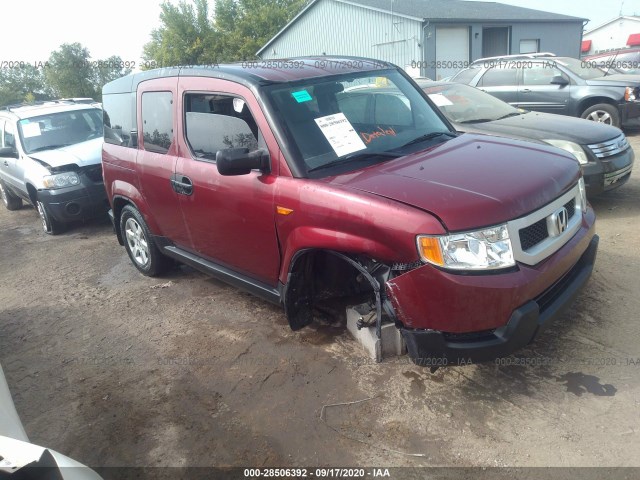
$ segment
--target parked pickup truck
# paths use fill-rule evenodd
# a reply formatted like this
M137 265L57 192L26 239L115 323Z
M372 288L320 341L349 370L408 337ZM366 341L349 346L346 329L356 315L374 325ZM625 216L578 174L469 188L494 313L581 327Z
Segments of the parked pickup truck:
M103 88L104 127L103 168L115 231L137 269L147 276L161 274L173 258L283 306L292 330L302 329L331 306L369 304L378 333L383 322L393 322L405 339L410 357L420 365L437 366L496 358L529 344L541 328L563 313L590 276L596 255L595 215L587 201L579 164L571 154L551 146L489 136L456 133L444 116L400 68L366 59L321 57L284 60L267 65L169 68L138 73L111 82ZM357 85L384 85L401 93L374 105L340 93Z

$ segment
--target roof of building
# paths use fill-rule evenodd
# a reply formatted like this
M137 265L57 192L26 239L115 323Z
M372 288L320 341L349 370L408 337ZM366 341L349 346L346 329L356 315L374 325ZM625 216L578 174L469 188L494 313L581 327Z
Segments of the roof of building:
M454 0L331 0L337 2L372 10L386 12L418 20L423 20L449 22L456 21L471 22L475 21L512 22L584 22L588 19L509 5L495 2ZM321 0L313 0L259 50L258 55L302 16Z
M640 22L640 16L618 16L603 23L586 32L585 32L584 36L586 36L594 32L595 31L607 26L619 20L623 19Z
M402 0L398 1L384 0L336 0L362 6L430 20L460 20L471 21L475 20L512 21L583 21L587 19L582 18L509 5L495 2L455 0Z

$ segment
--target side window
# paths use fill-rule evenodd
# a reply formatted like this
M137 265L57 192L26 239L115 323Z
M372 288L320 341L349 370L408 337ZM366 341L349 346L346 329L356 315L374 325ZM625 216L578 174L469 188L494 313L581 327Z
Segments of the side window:
M133 148L137 148L137 139L135 113L135 106L136 98L135 93L130 93L108 94L103 96L103 109L104 141L108 143Z
M219 150L233 148L247 148L250 152L260 148L266 148L266 145L255 120L244 100L238 97L224 95L195 93L185 95L185 131L187 141L193 154L198 158L206 160L215 160L216 155Z
M3 129L3 147L9 147L16 148L15 136L14 132L15 132L11 122L7 121Z
M535 65L531 68L523 68L523 85L549 85L554 76L562 76L562 72L558 69L550 66Z
M517 68L490 68L483 76L477 86L491 87L489 86L517 86Z
M164 154L168 151L173 141L173 101L171 92L146 92L142 94L142 126L144 142L144 149L152 152Z

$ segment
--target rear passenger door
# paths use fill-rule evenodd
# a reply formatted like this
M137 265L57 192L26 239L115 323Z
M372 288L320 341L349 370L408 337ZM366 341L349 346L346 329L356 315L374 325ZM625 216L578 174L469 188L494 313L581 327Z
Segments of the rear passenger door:
M518 93L518 106L525 109L543 112L562 114L568 114L568 107L570 98L571 86L569 78L550 62L536 63L530 64L522 69L522 81ZM551 81L555 76L561 76L570 83L566 85L551 84Z
M178 197L173 182L177 158L176 129L177 120L175 110L177 90L177 76L142 82L137 92L138 102L138 139L137 170L140 189L148 208L161 231L156 233L168 238L174 243L185 248L192 248L191 241L186 231Z
M180 150L176 171L177 177L192 186L180 195L180 203L187 227L192 239L194 248L202 257L266 284L276 287L280 263L280 255L276 236L274 194L279 155L279 149L259 106L250 90L236 83L218 79L197 77L181 77L179 86L181 115ZM253 151L259 148L269 152L273 171L269 174L255 170L246 175L223 176L219 174L215 160L217 151L225 148L246 148Z
M506 102L516 106L518 101L518 68L508 68L494 67L488 69L479 80L476 86L480 89Z
M15 192L22 192L26 191L24 180L24 174L20 160L12 156L4 156L0 158L0 170L2 173L2 178L6 184L12 186ZM16 136L15 126L11 120L0 120L0 146L8 148L13 148L17 153Z

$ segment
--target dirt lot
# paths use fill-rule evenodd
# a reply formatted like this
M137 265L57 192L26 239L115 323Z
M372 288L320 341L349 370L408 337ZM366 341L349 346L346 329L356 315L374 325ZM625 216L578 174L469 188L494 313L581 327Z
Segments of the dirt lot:
M571 312L517 357L535 359L544 364L531 366L489 364L442 369L433 374L402 359L373 365L341 327L314 326L293 334L280 309L185 267L157 280L143 277L134 269L106 221L81 225L58 237L46 236L32 207L12 213L0 208L0 359L30 441L53 448L91 466L401 466L405 465L492 466L639 466L640 348L640 171L623 188L593 201L601 240L596 271ZM640 134L629 133L636 152L640 155ZM319 418L324 405L365 400L359 403L324 408L325 420Z

